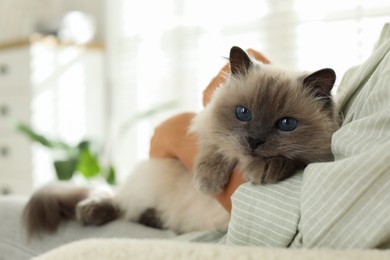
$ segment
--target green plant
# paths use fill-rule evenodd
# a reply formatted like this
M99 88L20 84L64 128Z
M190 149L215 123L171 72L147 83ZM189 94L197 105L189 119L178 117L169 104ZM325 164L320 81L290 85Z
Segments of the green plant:
M36 132L28 125L21 122L15 123L15 129L33 141L38 143L51 150L55 153L59 153L62 155L60 159L55 159L53 162L56 174L59 180L70 180L75 174L79 174L85 178L90 179L98 177L104 178L108 184L116 184L116 172L115 168L111 163L104 167L99 160L99 152L95 145L90 140L83 140L76 145L71 145L59 140L52 140ZM140 121L158 114L177 105L176 101L170 101L158 105L148 110L136 113L125 122L122 125L116 137L122 139L129 130Z
M26 124L20 122L15 125L16 130L28 137L29 139L42 145L49 149L62 154L62 158L53 160L55 161L53 162L57 177L60 180L70 180L77 172L87 179L102 177L110 184L116 184L116 177L115 168L111 164L106 167L100 165L98 153L91 142L87 140L83 140L75 146L70 145L60 140L51 140L36 132L32 128Z

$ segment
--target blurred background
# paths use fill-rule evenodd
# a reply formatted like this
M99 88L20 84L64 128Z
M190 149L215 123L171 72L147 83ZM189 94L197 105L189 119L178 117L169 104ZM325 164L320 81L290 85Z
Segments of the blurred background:
M337 85L346 69L360 63L370 54L384 23L390 21L390 2L386 0L332 0L320 1L298 0L243 0L239 1L177 0L0 0L0 194L27 194L44 183L57 178L60 165L52 162L66 160L66 156L78 154L71 171L87 170L83 177L99 176L103 169L109 168L102 178L114 173L118 181L126 176L136 161L147 158L150 138L156 125L175 113L200 110L202 90L225 63L231 46L250 47L263 52L273 63L292 69L311 71L326 67L332 67L338 75ZM15 123L28 126L22 131L15 130ZM90 151L83 148L86 141L92 147ZM90 171L90 164L97 166ZM85 159L80 167L81 157Z

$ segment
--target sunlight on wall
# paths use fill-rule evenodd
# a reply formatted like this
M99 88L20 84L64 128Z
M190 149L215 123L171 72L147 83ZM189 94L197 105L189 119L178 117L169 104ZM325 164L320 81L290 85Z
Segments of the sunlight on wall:
M80 61L82 54L79 49L71 48L63 50L40 45L35 45L32 49L32 54L33 59L32 68L32 74L34 86L33 117L38 131L42 131L50 134L62 139L67 142L76 143L86 134L85 118L85 81L84 77L85 73L85 65Z
M73 65L58 78L58 114L57 118L58 122L58 136L71 143L78 143L86 134L86 123L85 92L84 65L77 63Z
M338 78L338 83L345 71L352 66L363 62L370 54L379 35L383 25L388 19L380 16L379 18L372 18L361 21L353 20L307 23L298 28L297 46L297 55L299 58L297 65L300 69L324 66L332 67L337 72ZM309 35L316 35L312 37L306 37ZM315 33L319 31L322 33Z
M104 104L101 99L102 93L101 60L95 59L95 55L89 56L84 48L72 47L51 46L46 44L33 44L31 50L31 66L33 86L32 112L32 126L38 132L52 139L58 139L71 145L77 145L81 140L91 138L95 141L103 141L103 115ZM53 152L39 145L34 145L33 164L34 186L37 187L54 178L53 159L61 159L61 152ZM92 54L98 54L98 52L91 51ZM94 99L91 103L90 99Z

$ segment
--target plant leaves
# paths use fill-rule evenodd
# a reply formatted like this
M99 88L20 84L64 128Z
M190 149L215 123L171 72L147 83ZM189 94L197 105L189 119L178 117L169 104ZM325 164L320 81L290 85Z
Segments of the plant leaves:
M28 138L41 144L44 146L51 148L52 146L51 142L47 139L41 135L38 134L32 130L32 128L27 125L23 123L20 122L15 125L15 129L28 137Z
M111 165L110 164L107 170L106 168L106 179L107 183L109 183L111 185L116 185L116 173L114 167Z
M100 174L100 168L98 160L98 156L91 151L89 145L81 145L83 146L79 146L80 151L79 152L77 170L79 172L85 177L89 179L96 176Z
M71 149L71 147L63 142L55 140L57 141L50 140L39 134L34 131L31 127L24 123L20 122L19 122L15 124L15 129L26 136L31 140L37 142L46 147L51 148L56 148L66 150Z
M37 133L29 126L21 122L15 123L15 129L30 139L50 149L59 149L65 151L65 160L57 160L53 162L57 177L60 180L70 180L76 172L80 174L87 179L99 176L104 177L109 184L114 185L116 184L116 173L114 168L111 164L102 174L97 154L93 150L89 141L85 140L81 141L77 146L71 146L59 140L51 140Z

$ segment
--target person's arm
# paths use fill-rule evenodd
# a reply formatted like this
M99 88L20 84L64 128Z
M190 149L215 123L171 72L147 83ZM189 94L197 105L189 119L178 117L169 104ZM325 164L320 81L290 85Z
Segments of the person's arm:
M151 141L150 157L161 158L174 158L179 160L184 164L187 169L192 169L197 153L197 139L195 135L191 134L187 131L192 119L196 115L193 113L183 113L170 118L157 127ZM214 196L229 213L231 209L231 201L230 199L235 190L244 182L239 171L235 170L232 174L230 180L225 189L222 193Z
M192 170L197 154L197 138L195 135L188 133L188 129L195 114L196 113L184 113L175 116L165 121L157 127L151 140L150 157L161 158L174 158L180 160L188 170ZM231 212L231 196L238 187L245 182L240 173L236 168L231 175L230 179L223 192L215 196L215 197L228 212ZM213 91L218 87L226 80L226 76L230 71L229 64L226 64L208 85L203 94L203 103L205 107L210 100ZM251 49L247 49L249 54L256 59L265 63L269 63L269 60L260 53Z

